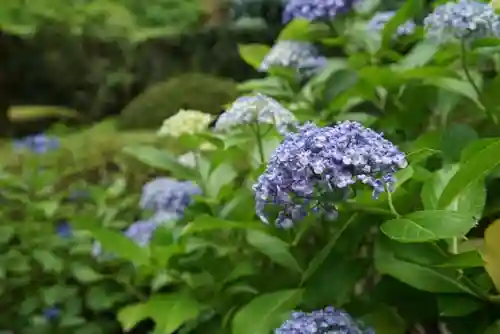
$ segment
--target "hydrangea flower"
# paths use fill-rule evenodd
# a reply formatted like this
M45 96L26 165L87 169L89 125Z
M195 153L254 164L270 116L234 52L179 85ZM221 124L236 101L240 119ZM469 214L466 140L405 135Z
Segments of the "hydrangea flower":
M62 238L69 238L71 237L73 233L71 225L66 221L62 221L64 222L59 223L56 228L56 233Z
M254 96L246 96L238 98L227 111L222 114L218 119L214 127L215 131L226 131L238 126L247 124L260 123L274 124L280 132L286 132L292 126L296 126L298 122L294 114L285 108L275 100L260 93Z
M393 11L387 11L385 12L380 12L376 13L368 23L367 28L372 31L382 32L385 26L394 16L397 13ZM395 33L395 37L407 35L410 35L414 33L416 28L416 24L411 20L409 20L399 26L398 27Z
M180 181L170 178L157 178L144 185L140 202L140 208L145 209L153 210L156 212L161 211L175 213L183 215L185 209L191 202L192 196L201 194L201 189L194 183L190 181Z
M315 72L326 64L326 58L319 55L317 48L312 43L304 42L281 40L276 43L265 57L261 64L258 71L267 72L271 67L276 66L286 67L295 69L298 73L307 77L315 73Z
M164 121L162 126L158 132L158 136L163 136L178 137L184 134L192 134L201 132L208 128L209 125L213 118L212 115L207 114L199 111L193 110L179 110L179 112Z
M18 150L28 150L34 153L39 154L45 153L52 150L59 148L59 140L53 137L49 137L43 134L36 134L38 135L29 136L22 139L14 141L14 148Z
M407 167L407 162L403 153L382 135L354 121L338 122L335 126L321 128L309 123L299 127L297 133L289 133L271 156L266 169L254 186L257 213L264 223L268 223L265 210L270 206L281 209L275 222L278 227L289 228L294 222L303 218L311 212L325 215L327 219L335 219L337 212L336 208L332 203L334 197L342 199L349 194L349 187L359 181L373 188L374 199L387 187L390 192L395 181L393 175L397 169Z
M47 320L54 320L60 317L61 311L58 307L52 306L54 307L49 307L43 310L43 317Z
M494 10L489 4L470 0L461 0L458 2L449 2L439 6L423 20L427 38L436 42L445 43L464 39L468 41L479 38L499 36L499 29L500 21L499 16L495 14Z
M343 14L349 12L352 8L354 4L355 0L290 0L286 5L282 18L284 24L296 18L303 18L312 21L327 21L331 20L339 14Z
M347 334L376 334L372 329L366 329L362 328L360 323L356 322L350 315L341 310L337 310L332 307L327 307L327 308L309 313L301 312L293 312L291 318L283 323L281 327L275 330L275 334L326 334L330 333Z

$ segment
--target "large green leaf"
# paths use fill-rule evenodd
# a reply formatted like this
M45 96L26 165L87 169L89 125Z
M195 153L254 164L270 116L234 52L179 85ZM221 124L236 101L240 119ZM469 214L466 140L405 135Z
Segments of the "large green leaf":
M425 65L433 59L433 57L438 50L440 46L436 43L432 43L428 41L422 41L414 46L410 52L399 62L398 66L405 68L413 68L423 66Z
M400 244L384 237L378 237L375 249L375 266L380 273L389 275L417 289L435 293L466 293L472 295L476 295L465 285L459 281L459 274L456 270L441 268L434 268L421 263L414 262L399 257L400 249L401 245L407 246L409 245ZM433 263L436 259L429 259Z
M493 282L497 291L500 292L500 227L500 220L496 220L486 229L484 237L484 246L482 254L483 259L485 263L485 268Z
M261 295L251 301L237 312L232 321L232 334L245 334L268 333L279 327L286 313L296 307L299 303L302 297L303 289L293 289L291 290L284 290Z
M356 213L352 217L345 221L343 223L335 232L329 239L329 241L315 256L309 263L308 267L307 267L302 276L302 283L306 282L311 276L313 276L317 269L322 265L334 248L337 241L348 226L359 217Z
M390 46L392 40L396 32L398 27L403 24L408 20L413 18L414 15L420 11L423 7L423 2L420 0L411 0L405 2L392 18L384 26L382 33L382 44L386 47Z
M446 207L443 209L450 211L454 211L471 215L474 217L481 217L485 206L486 198L486 191L484 183L481 179L477 181L461 191L459 195ZM426 210L435 210L439 208L438 203L443 191L450 180L456 174L459 169L459 165L448 165L433 174L432 178L425 182L422 188L421 196L423 205Z
M401 218L390 220L386 222L381 226L381 230L389 237L400 242L425 242L458 237L463 237L470 229L476 225L476 221L471 213L464 213L442 210L427 210L425 211L417 211Z
M124 153L133 157L145 164L151 167L164 170L171 172L174 176L185 179L193 179L197 176L193 169L179 163L176 157L163 150L160 150L156 148L147 146L132 146L130 147L125 147L123 150Z
M135 327L138 322L147 318L152 318L155 323L155 327L154 334L168 334L173 333L182 325L188 321L197 317L201 311L201 305L194 299L186 293L175 293L171 294L161 294L155 295L146 302L130 305L122 309L118 313L118 319L125 331L129 331Z
M466 161L460 164L460 168L456 174L452 177L442 192L438 204L440 208L445 208L450 205L463 190L475 183L479 182L500 163L500 139L486 146L481 150L474 154Z
M210 232L216 230L248 229L265 230L265 225L258 221L233 221L200 214L191 222L186 225L183 230L181 234L189 234L203 232Z
M264 232L253 230L247 230L247 242L261 252L270 258L274 262L283 266L290 269L295 272L302 273L302 270L296 259L294 257L289 250L288 244L276 237L270 235Z
M468 297L470 296L452 295L439 295L437 299L438 301L438 308L441 316L448 317L461 317L467 315L476 311L485 305L479 300Z
M270 51L270 47L262 44L248 44L244 45L239 45L239 53L242 59L248 64L256 69L258 69L265 57L268 53Z
M95 239L100 242L105 252L113 253L123 259L128 260L136 264L141 265L147 264L149 261L149 253L147 249L141 247L124 235L114 231L96 228L97 229L89 229Z
M308 41L310 37L309 35L309 31L311 24L309 20L302 18L296 18L286 25L282 30L279 35L277 39L279 41L283 40L285 41L289 40L296 41Z
M206 185L206 190L207 194L206 195L212 198L217 198L222 187L226 185L231 183L236 178L237 174L233 167L226 163L221 163L211 172Z

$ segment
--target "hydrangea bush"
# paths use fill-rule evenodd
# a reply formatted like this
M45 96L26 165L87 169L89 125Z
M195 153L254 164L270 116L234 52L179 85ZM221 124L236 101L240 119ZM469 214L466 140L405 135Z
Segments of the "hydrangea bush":
M240 45L241 57L258 72L264 64L278 62L279 71L270 64L265 76L240 83L241 94L209 128L208 121L181 122L161 132L175 141L176 151L150 146L129 146L123 153L152 168L149 182L131 187L119 176L85 198L63 196L51 189L52 179L27 190L22 178L0 177L4 190L0 198L8 201L8 227L1 236L12 235L3 243L9 290L21 293L14 300L23 312L9 312L5 318L22 317L20 323L44 324L51 330L78 323L68 330L83 328L89 321L101 329L119 323L123 332L230 334L313 333L496 333L499 327L500 279L498 192L500 137L498 114L500 79L497 73L497 16L488 4L462 1L440 4L430 13L419 12L417 2L409 2L390 15L381 11L360 13L353 2L289 0L283 13L286 24L274 45L315 45L314 58L326 58L319 69L305 77L296 75L303 64L281 55L272 61L273 47L258 44ZM44 237L32 245L18 221L20 216L27 221L47 220L55 223ZM27 297L19 280L30 270L37 274L41 271L50 276L48 293L43 279ZM412 31L403 51L395 49L394 37ZM59 292L57 286L74 284L74 278L85 283L77 286L77 293ZM367 27L383 37L376 44L362 33ZM198 130L179 134L178 130L189 122ZM73 246L60 249L46 241L50 239ZM103 256L92 258L93 241ZM190 152L190 160L177 157L177 152ZM367 21L378 17L380 21L370 28ZM62 208L51 203L59 199L65 203ZM63 256L62 266L51 256ZM21 260L28 264L16 274ZM21 216L26 204L30 216ZM361 27L355 39L351 33ZM485 64L495 70L486 73ZM81 308L70 304L77 299ZM30 235L42 234L35 228ZM209 142L211 150L201 149Z

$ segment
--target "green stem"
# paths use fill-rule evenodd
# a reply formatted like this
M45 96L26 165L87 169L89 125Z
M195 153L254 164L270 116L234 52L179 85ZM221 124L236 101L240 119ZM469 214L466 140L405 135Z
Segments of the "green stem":
M263 145L262 140L263 138L258 120L251 125L251 128L255 136L258 148L260 159L261 164L263 164L266 162Z
M467 46L465 40L466 39L462 39L460 43L460 54L461 66L467 79L471 85L476 94L477 94L478 98L481 96L481 92L479 88L475 82L472 76L467 63ZM485 111L487 115L496 126L498 122L496 118L487 108Z
M393 203L392 194L386 186L386 190L388 199L388 204L391 212L396 218L400 218L401 216L397 211Z

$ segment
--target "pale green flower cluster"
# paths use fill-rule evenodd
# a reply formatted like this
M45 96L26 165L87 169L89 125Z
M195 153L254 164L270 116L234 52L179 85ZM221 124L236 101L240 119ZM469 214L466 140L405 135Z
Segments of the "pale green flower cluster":
M211 115L204 113L200 111L192 110L184 110L180 109L178 113L166 119L158 132L158 136L163 136L178 137L184 134L192 134L201 132L205 130L213 119Z

